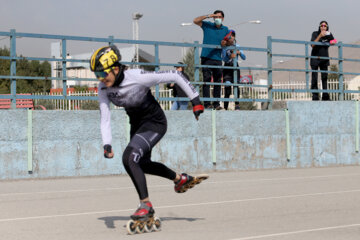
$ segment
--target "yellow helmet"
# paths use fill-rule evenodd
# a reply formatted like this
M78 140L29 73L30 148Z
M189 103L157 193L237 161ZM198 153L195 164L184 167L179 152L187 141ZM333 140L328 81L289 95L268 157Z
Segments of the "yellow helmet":
M121 59L121 55L119 50L115 45L111 45L111 46L102 47L95 51L91 57L90 62L90 67L91 71L96 72L100 72L110 68L120 61Z

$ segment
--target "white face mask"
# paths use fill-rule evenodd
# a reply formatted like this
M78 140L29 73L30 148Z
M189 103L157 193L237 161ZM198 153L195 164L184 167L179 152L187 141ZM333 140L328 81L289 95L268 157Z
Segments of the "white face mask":
M222 23L222 19L220 18L215 18L215 20L214 21L217 26L220 26Z

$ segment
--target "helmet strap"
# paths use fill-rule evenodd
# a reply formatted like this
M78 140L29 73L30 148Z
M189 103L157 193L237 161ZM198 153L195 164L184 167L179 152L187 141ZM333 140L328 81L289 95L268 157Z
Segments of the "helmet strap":
M115 81L113 86L119 87L118 86L120 85L124 78L124 73L125 65L120 64L118 67L119 67L119 71L118 73L115 77Z

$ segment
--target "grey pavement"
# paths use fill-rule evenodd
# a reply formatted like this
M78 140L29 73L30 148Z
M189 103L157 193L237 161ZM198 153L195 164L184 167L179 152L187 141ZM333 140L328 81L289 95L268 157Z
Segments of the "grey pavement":
M137 194L128 176L117 176L8 181L0 181L0 239L8 240L21 239L52 240L69 239L84 240L107 239L162 239L166 240L199 239L243 240L247 239L284 240L323 239L356 240L360 239L360 166L343 167L267 170L228 172L211 172L209 179L184 194L174 193L172 181L148 175L149 194L157 215L162 219L162 231L127 236L125 225L138 204Z

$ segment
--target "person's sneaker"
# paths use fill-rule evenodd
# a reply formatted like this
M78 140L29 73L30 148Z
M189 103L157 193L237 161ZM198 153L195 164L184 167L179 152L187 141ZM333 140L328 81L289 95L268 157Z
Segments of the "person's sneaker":
M133 215L129 216L134 220L140 220L145 221L149 218L153 216L155 212L150 201L146 202L141 202L138 208Z
M174 188L175 192L180 193L186 192L189 188L193 187L192 183L194 178L191 176L185 173L182 173L180 176L180 180L176 182Z
M235 108L235 110L241 110L239 105L236 105Z
M223 109L219 104L218 106L213 109L217 110L223 110Z

